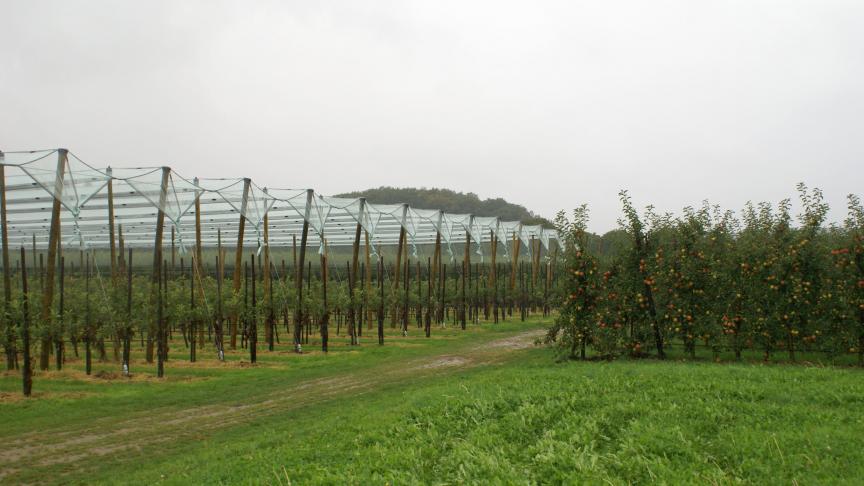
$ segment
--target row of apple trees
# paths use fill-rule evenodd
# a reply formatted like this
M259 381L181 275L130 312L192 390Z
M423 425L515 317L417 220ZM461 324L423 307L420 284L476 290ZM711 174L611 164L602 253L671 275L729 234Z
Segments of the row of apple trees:
M748 204L739 216L706 203L697 208L687 207L677 216L656 213L650 205L643 213L636 209L626 191L619 193L623 211L619 229L599 239L587 232L588 210L583 204L569 216L559 212L556 224L566 243L560 314L546 337L570 357L644 355L665 358L671 352L691 358L702 352L715 358L753 355L767 360L778 353L792 361L813 353L831 358L854 353L864 366L864 209L858 196L848 195L848 215L842 224L825 224L828 207L820 190L798 184L801 212L793 217L789 198L777 204Z

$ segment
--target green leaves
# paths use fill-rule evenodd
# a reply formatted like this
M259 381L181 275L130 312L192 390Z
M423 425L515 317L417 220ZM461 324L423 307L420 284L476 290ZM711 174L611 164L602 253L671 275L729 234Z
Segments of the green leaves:
M857 196L849 196L849 215L843 227L824 227L828 206L820 189L797 185L801 211L796 220L792 219L792 200L784 199L775 206L768 203L746 204L739 221L733 214L705 201L700 207L685 207L680 216L656 213L649 205L641 215L626 190L619 193L622 209L621 230L607 234L611 241L589 245L586 236L588 208L584 205L577 208L569 219L562 211L555 221L561 236L566 242L561 319L550 329L549 340L564 346L587 335L593 350L604 356L645 352L644 342L653 340L657 345L670 337L693 357L697 345L705 345L716 353L731 348L738 357L744 348L759 348L766 358L779 349L787 352L793 361L798 350L830 353L859 352L864 365L864 209ZM597 248L611 249L601 260L590 254ZM593 274L604 276L596 282L585 276Z

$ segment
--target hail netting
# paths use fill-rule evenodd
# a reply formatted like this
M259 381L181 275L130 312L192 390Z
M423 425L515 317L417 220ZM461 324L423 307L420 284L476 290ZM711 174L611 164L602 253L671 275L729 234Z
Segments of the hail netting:
M245 228L242 244L262 247L265 214L268 220L268 245L289 247L301 233L305 222L309 225L308 245L344 246L353 244L358 223L369 238L374 254L383 245L397 245L402 231L415 257L419 248L433 244L438 236L452 259L463 254L465 239L470 238L473 252L483 258L483 248L493 237L499 241L499 253L510 257L515 243L524 247L521 254L532 255L531 241L537 240L547 252L558 239L554 230L501 220L497 217L447 213L440 210L413 208L406 204L375 204L360 198L342 198L322 196L309 189L262 188L249 179L188 178L167 167L120 168L112 163L114 167L96 168L63 149L23 152L5 152L0 160L5 169L8 232L11 246L29 245L34 237L39 247L47 246L54 200L60 203L61 243L67 246L105 248L110 245L109 203L113 202L115 231L122 229L125 244L129 247L151 247L154 243L156 221L159 210L164 211L166 225L172 227L182 253L196 237L195 199L200 205L200 237L203 245L215 245L220 230L224 241L233 245L242 220Z

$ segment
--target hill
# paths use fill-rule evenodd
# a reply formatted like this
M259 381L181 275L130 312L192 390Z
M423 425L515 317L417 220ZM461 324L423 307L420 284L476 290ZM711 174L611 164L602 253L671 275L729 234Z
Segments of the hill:
M474 193L463 193L447 189L435 188L400 188L384 186L376 188L335 195L339 197L366 197L369 202L380 204L390 204L407 203L413 207L428 209L442 209L448 213L461 214L473 214L477 216L498 216L503 220L514 221L518 220L525 224L541 224L548 227L552 227L551 222L520 205L508 202L504 198L481 199Z

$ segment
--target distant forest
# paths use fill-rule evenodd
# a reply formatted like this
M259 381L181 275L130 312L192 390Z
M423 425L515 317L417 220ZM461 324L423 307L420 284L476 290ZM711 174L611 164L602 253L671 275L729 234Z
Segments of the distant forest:
M398 188L386 186L336 195L338 197L366 197L370 203L387 204L407 203L413 207L425 209L442 209L446 212L457 214L473 214L477 216L497 216L506 221L520 221L524 224L534 225L539 224L549 227L554 227L550 221L537 215L521 205L510 203L503 198L487 199L481 199L474 193L463 193L447 189L433 188Z

